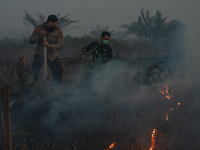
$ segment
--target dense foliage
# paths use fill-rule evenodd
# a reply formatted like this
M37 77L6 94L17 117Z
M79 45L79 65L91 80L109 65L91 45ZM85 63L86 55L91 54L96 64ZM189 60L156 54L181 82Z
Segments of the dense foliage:
M129 24L131 25L125 24L121 26L126 29L129 34L134 34L138 37L152 37L150 38L156 41L159 39L171 39L176 38L177 33L181 27L182 27L186 26L180 22L180 21L176 19L168 22L166 22L167 17L163 17L162 13L158 10L156 11L156 15L150 17L149 12L150 11L146 11L146 16L144 13L143 9L141 9L141 15L139 16L137 21L133 21L133 23Z

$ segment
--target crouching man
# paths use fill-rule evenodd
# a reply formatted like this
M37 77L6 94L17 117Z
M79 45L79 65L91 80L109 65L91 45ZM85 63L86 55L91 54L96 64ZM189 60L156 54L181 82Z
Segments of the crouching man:
M99 41L95 41L91 43L86 47L82 48L82 54L91 50L93 50L93 62L96 64L104 64L108 62L112 59L112 49L108 44L111 36L109 32L105 31L101 34L100 40Z

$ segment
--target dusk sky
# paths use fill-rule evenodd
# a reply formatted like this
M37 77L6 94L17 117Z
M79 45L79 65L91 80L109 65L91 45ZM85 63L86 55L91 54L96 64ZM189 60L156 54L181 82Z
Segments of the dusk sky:
M46 16L46 17L50 14L56 14L61 13L61 16L65 15L70 13L69 17L73 20L79 20L80 24L78 23L70 26L69 28L75 26L82 26L83 34L80 28L74 29L72 31L68 31L64 30L64 35L69 34L73 36L80 36L86 33L88 34L91 29L89 28L95 28L96 24L102 27L109 26L111 30L119 31L121 25L125 24L129 24L136 20L140 14L141 9L144 8L144 11L149 10L150 12L150 16L155 15L157 9L163 14L163 17L168 17L166 21L170 21L174 19L179 19L183 23L187 24L190 28L200 33L199 25L200 26L200 0L136 0L85 0L0 0L0 12L1 16L0 31L0 37L8 35L16 31L20 32L25 26L23 23L24 9L33 16L36 17L35 13L40 13Z

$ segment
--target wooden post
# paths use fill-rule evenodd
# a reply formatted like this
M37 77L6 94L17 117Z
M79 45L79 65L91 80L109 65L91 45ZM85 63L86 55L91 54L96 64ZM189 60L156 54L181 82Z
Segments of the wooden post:
M116 116L115 105L113 108L113 122L114 126L113 133L114 139L114 143L116 143Z
M8 85L3 85L2 89L3 99L4 112L5 126L5 135L6 147L5 145L6 149L4 150L12 150L12 144L11 131L10 116L9 101L9 89Z
M106 115L106 126L107 124L106 131L106 142L108 142L108 108L109 94L109 86L107 82L107 102Z
M4 150L6 149L6 144L4 132L2 119L1 116L1 109L0 111L0 117L1 131L2 135L3 147Z
M145 36L145 53L146 51L146 41L147 35L147 31L146 29Z
M21 90L24 91L26 90L26 81L25 83L26 79L25 81L25 75L24 75L26 70L27 64L26 65L26 60L25 56L19 56L19 61L17 65L17 70L18 76L20 80L20 82Z

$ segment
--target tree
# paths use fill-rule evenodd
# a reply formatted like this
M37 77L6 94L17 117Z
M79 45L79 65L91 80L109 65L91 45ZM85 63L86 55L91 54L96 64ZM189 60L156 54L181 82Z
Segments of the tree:
M39 13L40 14L35 13L37 17L37 20L33 17L27 12L24 9L25 14L24 18L23 16L24 24L27 26L32 29L39 25L39 24L43 24L46 20L46 18L43 14ZM77 20L72 20L69 18L69 14L66 15L61 17L60 15L62 14L60 13L56 15L58 18L58 27L63 28L61 29L68 27L70 24L78 22ZM78 26L74 27L72 28L78 28L76 27Z
M139 16L137 21L135 21L129 25L125 24L121 26L121 27L126 29L128 34L134 34L138 37L145 37L149 36L154 40L169 38L174 38L175 36L176 31L183 25L179 20L173 20L167 23L166 21L167 17L162 18L162 13L158 10L156 11L156 15L151 17L149 15L149 11L146 11L146 16L144 13L142 7L141 12L141 16Z

